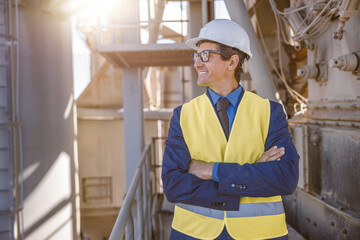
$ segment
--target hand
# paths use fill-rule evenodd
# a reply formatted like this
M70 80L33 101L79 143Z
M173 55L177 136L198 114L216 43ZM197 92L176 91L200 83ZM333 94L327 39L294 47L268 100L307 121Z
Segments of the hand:
M189 165L188 172L190 174L192 174L204 180L212 180L212 174L214 163L208 163L203 161L197 160L191 160Z
M285 154L285 148L281 147L282 148L278 148L276 145L265 152L263 154L256 162L258 163L261 162L265 162L277 160L279 161L281 157Z

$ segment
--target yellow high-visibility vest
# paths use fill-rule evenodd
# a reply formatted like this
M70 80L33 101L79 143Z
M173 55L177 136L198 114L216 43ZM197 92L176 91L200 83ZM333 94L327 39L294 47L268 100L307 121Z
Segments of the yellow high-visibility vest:
M180 117L180 125L192 159L202 160L208 162L227 162L243 164L247 163L252 164L262 156L268 132L270 115L270 102L250 92L245 91L243 98L239 104L230 135L227 141L219 120L208 97L204 94L183 105ZM224 211L180 203L176 203L172 227L176 230L189 236L201 239L215 239L222 231L225 226L231 237L235 239L266 239L279 237L288 234L281 196L259 198L245 197L240 199L238 211Z

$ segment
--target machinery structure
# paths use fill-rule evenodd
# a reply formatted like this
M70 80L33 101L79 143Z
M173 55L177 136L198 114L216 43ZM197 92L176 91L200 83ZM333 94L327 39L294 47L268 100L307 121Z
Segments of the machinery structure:
M206 89L196 86L197 74L192 67L191 50L183 43L189 38L197 36L202 25L215 18L229 18L243 26L251 38L253 56L240 80L243 87L271 100L282 102L287 115L294 142L300 156L300 177L296 192L284 198L288 224L306 239L360 239L360 192L357 188L360 178L360 25L359 0L113 0L109 1L91 0L0 0L0 239L118 239L125 235L126 239L167 239L172 208L163 195L160 177L162 153L173 108L203 93ZM79 48L73 37L78 33L89 50L89 82L79 96L74 97L74 81L82 80L72 74L80 71L72 54Z

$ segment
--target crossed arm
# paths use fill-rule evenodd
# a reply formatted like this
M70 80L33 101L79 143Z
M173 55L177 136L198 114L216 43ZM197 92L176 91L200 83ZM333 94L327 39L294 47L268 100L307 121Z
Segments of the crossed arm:
M162 176L165 194L170 202L179 202L211 208L223 210L237 210L239 206L239 201L240 197L263 197L279 195L284 195L292 193L296 187L298 178L298 156L292 143L284 113L280 104L275 103L271 103L271 115L269 132L265 147L266 152L256 163L240 165L236 163L219 163L217 171L219 182L213 181L211 177L212 165L204 172L200 162L192 161L187 147L183 137L179 122L181 108L174 109L174 114L171 122L164 155ZM232 187L235 183L246 187L241 189ZM221 202L227 204L217 205L212 203ZM280 153L284 150L280 147L287 149L284 153ZM273 161L281 157L281 161ZM279 147L276 149L270 149L275 146Z
M213 172L214 163L208 163L203 161L192 159L189 164L188 173L191 174L195 175L203 180L212 180L213 178L212 174ZM269 148L265 153L264 151L263 155L256 161L256 163L272 161L276 161L274 160L280 161L280 158L284 156L285 152L285 148L283 147L279 148L276 146Z

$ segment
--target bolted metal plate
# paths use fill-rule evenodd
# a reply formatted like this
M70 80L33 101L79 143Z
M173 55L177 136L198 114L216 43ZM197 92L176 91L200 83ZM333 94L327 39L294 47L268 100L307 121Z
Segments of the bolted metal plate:
M360 173L359 175L360 163L359 159L360 153L360 130L348 128L340 128L321 126L311 126L309 128L309 137L310 145L309 143L310 191L311 191L354 212L360 216L360 191L353 189L360 181ZM314 139L318 141L315 145Z
M293 195L285 196L283 198L286 214L287 222L292 226L302 235L307 239L311 240L328 239L347 239L351 240L360 239L360 220L358 216L351 211L343 209L342 207L324 199L324 201L318 197L313 196L299 189L297 189Z

